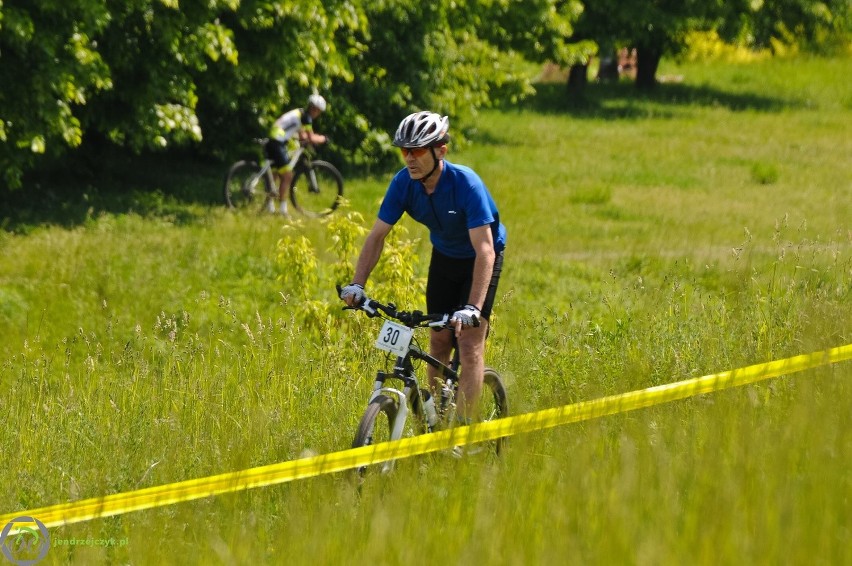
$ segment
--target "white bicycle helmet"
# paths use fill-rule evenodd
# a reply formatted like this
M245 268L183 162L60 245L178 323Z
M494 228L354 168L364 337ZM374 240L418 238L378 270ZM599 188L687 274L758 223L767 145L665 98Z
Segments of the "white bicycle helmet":
M422 111L411 114L402 120L394 136L393 145L404 148L414 148L438 145L445 143L449 140L448 130L449 126L449 118L430 111Z
M325 112L327 105L326 101L321 95L314 93L316 94L311 94L308 98L308 107L312 106L318 109L322 112Z

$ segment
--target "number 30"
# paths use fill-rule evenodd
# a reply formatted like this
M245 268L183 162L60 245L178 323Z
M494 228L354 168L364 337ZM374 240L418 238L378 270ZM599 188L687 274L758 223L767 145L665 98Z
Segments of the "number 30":
M400 330L392 328L387 328L387 334L384 339L384 342L392 345L396 345L400 336Z

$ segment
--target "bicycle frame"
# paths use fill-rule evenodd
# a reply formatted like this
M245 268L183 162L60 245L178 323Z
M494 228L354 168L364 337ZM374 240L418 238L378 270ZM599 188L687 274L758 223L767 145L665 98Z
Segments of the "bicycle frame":
M460 368L460 355L449 313L435 313L425 314L420 311L401 311L392 303L386 305L365 297L357 306L347 306L343 309L362 310L370 317L381 317L385 320L374 345L379 349L388 352L395 360L392 371L378 370L366 409L360 421L352 446L357 447L373 444L378 430L380 440L398 440L408 433L419 434L433 431L438 427L452 427L456 419L456 398L458 391ZM498 373L486 366L483 376L483 385L487 384L487 391L479 402L485 402L474 409L477 419L485 415L487 420L504 416L508 411L505 388ZM423 350L414 340L414 330L423 328L448 330L453 336L453 352L451 360L445 363ZM440 405L436 405L430 390L421 389L414 367L414 360L422 361L436 370L440 385ZM423 425L407 431L406 425L410 412L414 412ZM394 466L394 459L382 463L382 472L389 472ZM399 380L402 386L392 386L387 380ZM500 443L498 439L494 444L495 452L499 455ZM365 472L365 467L358 470L361 475ZM337 285L338 296L343 289ZM471 422L465 413L465 423Z
M297 150L294 151L293 155L288 164L289 167L295 170L299 163L305 153L306 144L300 144Z
M398 410L391 428L390 436L392 440L400 439L408 416L409 406L421 417L430 433L434 428L423 413L423 401L412 360L421 360L439 371L439 376L442 380L439 420L443 418L445 422L453 416L454 403L459 377L460 356L454 334L453 336L453 355L449 365L443 363L423 350L413 341L409 342L405 354L397 356L392 373L378 371L368 405L381 394L393 395L397 400ZM417 328L448 328L449 314L424 314L418 311L408 312L398 311L393 304L385 305L368 299L359 307L344 307L344 309L361 309L370 317L380 316L380 311L390 318L401 322L407 327L413 330ZM396 379L402 381L403 389L388 387L384 383L389 379ZM342 289L338 286L338 295Z
M272 172L272 161L267 157L263 151L259 151L259 162L261 166L261 170L258 174L259 177L267 172L267 171ZM298 149L296 150L288 163L288 167L295 169L304 152L304 146L300 145ZM268 139L261 139L256 140L261 146L265 145Z
M408 416L409 404L416 415L423 417L428 430L432 431L433 427L426 421L423 412L423 402L421 398L420 387L412 362L413 359L421 360L439 371L443 379L439 415L443 416L444 420L454 415L447 415L447 409L452 410L454 406L455 388L458 383L459 354L456 348L450 365L444 364L414 344L410 344L406 355L397 357L392 374L382 371L378 371L368 403L373 401L380 394L392 395L397 397L399 409L392 427L391 439L395 440L401 438L403 429ZM388 387L384 383L389 379L396 379L402 381L403 389Z
M317 182L316 175L311 164L311 160L306 151L307 144L300 144L298 148L293 153L293 155L288 163L288 167L294 172L299 169L305 169L308 174L310 191L317 192ZM277 185L275 177L277 173L272 171L272 162L264 155L261 159L261 170L257 175L258 180L266 175L267 181L267 193L271 195L277 195Z
M271 168L271 163L268 159L264 158L262 162L261 170L257 173L256 178L258 180L266 178L265 186L266 190L265 192L269 195L275 194L277 186L275 182L275 178Z

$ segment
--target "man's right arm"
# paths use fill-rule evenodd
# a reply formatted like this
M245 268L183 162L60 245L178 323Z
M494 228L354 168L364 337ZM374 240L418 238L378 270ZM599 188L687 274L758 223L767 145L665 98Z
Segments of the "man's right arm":
M381 220L377 220L367 237L356 264L355 273L352 283L364 286L376 264L377 264L383 250L384 242L393 226Z

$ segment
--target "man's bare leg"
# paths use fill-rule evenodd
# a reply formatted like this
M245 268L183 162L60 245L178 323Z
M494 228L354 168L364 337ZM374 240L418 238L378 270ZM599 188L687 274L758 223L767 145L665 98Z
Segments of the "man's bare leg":
M285 215L288 214L288 207L287 203L289 195L290 186L293 179L293 170L288 170L283 172L279 172L280 181L279 188L280 212Z
M482 319L479 327L465 328L458 339L461 365L462 369L459 384L459 397L457 401L457 417L464 422L473 422L478 419L477 408L483 384L484 374L484 353L488 324L488 320ZM438 332L432 332L430 339L430 354L443 363L449 363L452 346L452 330L445 330ZM427 370L431 390L433 395L439 393L440 387L438 371L428 365Z

